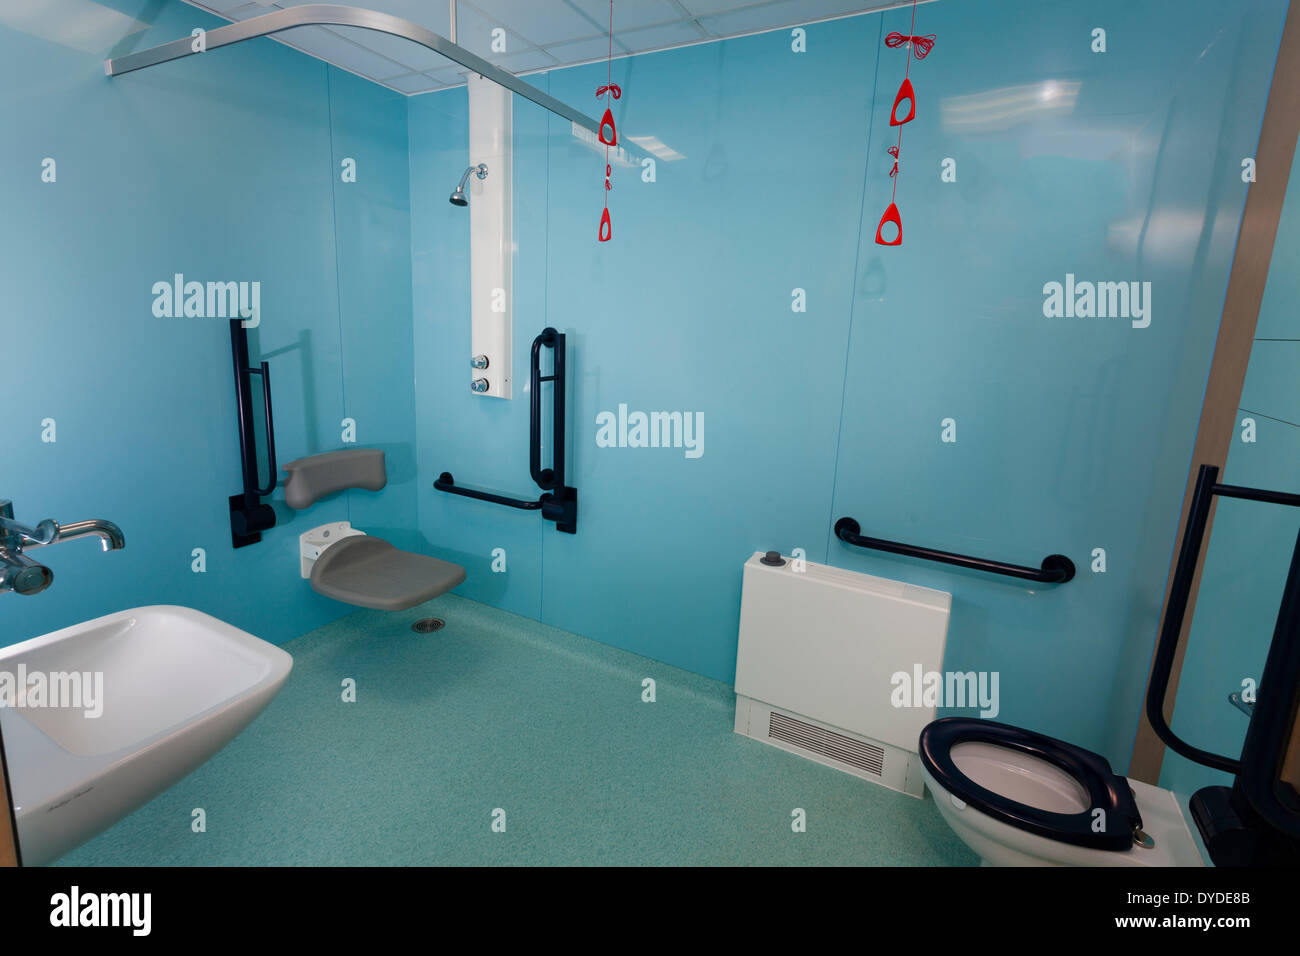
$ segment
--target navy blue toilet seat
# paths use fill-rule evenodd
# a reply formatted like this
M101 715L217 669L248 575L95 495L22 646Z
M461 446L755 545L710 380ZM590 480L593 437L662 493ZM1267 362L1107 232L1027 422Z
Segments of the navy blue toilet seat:
M994 818L1029 832L1073 845L1103 850L1121 851L1133 848L1133 828L1143 825L1127 780L1115 774L1104 757L1071 744L1017 727L984 720L953 717L936 720L922 729L918 752L925 768L943 788L959 799ZM951 757L952 747L965 742L982 742L1014 750L1045 760L1071 775L1088 794L1089 810L1076 814L1053 813L1023 804L982 787L960 771ZM1105 810L1105 830L1095 833L1093 809Z

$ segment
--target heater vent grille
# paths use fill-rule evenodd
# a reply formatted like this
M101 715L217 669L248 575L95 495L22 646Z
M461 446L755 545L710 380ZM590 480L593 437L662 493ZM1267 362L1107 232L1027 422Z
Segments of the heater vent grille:
M819 754L855 767L877 776L882 775L885 752L882 748L836 733L773 710L769 719L769 737Z

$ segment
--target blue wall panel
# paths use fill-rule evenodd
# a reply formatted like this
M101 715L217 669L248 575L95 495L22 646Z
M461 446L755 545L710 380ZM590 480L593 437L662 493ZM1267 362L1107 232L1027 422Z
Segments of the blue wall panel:
M285 640L350 610L313 594L297 572L298 534L316 524L348 517L348 499L341 495L297 517L275 496L281 523L259 545L232 550L225 498L241 489L228 325L224 318L157 318L152 287L180 272L190 280L261 282L261 324L249 332L252 353L272 362L279 461L338 446L344 409L362 420L361 438L404 447L406 489L393 488L357 514L378 525L413 528L413 387L411 383L409 241L404 99L265 39L110 80L101 65L109 50L62 43L59 22L40 36L11 29L0 18L0 48L6 79L0 105L6 148L0 156L0 236L8 408L0 420L0 497L13 498L19 520L105 518L121 525L128 548L104 555L93 542L71 542L34 553L56 571L54 586L38 596L0 595L0 642L6 644L123 608L154 603L191 604L273 641ZM121 27L125 47L149 46L222 22L178 3L162 5L146 32L138 32L139 3L85 3L84 16ZM343 186L330 148L334 146L361 159L359 184ZM41 160L56 159L57 181L41 182ZM191 571L194 548L206 549L206 574ZM42 420L55 420L57 442L42 442ZM381 400L380 382L395 382L396 394ZM340 335L340 310L351 331Z
M1 236L12 397L0 431L6 456L0 489L24 519L106 517L124 526L128 550L105 556L84 542L43 552L59 579L42 597L0 597L0 641L7 643L130 605L188 603L279 641L347 610L314 595L296 575L297 534L333 519L467 565L462 594L721 679L734 675L741 562L769 547L954 593L947 667L1000 673L1001 718L1074 740L1126 766L1242 202L1241 159L1254 151L1284 4L1096 3L1001 1L919 7L917 32L939 34L934 54L911 66L919 117L904 128L898 195L906 242L890 249L871 241L890 194L888 113L906 60L882 36L909 27L907 10L812 24L800 53L786 30L615 61L620 132L656 158L654 181L616 159L610 197L615 241L597 244L604 156L565 122L516 97L514 112L514 401L469 394L469 214L446 199L469 160L464 89L403 99L264 39L111 81L101 74L102 50L83 50L0 26L0 51L12 79L0 97L10 148L0 155ZM380 494L348 492L282 522L258 547L230 550L224 500L239 484L227 327L219 319L154 317L151 287L178 272L196 280L260 280L263 312L253 351L273 362L280 460L340 447L342 420L355 419L358 443L387 451L392 485ZM569 334L571 477L580 494L579 534L566 537L534 515L436 493L431 483L445 469L460 482L528 497L526 368L532 336L549 324ZM1029 564L1060 550L1080 566L1077 580L1056 591L845 548L829 530L846 513L872 534ZM1078 280L1151 282L1151 322L1045 317L1043 285ZM703 416L702 455L679 448L599 447L597 417L622 408ZM554 96L598 113L599 64L530 77ZM210 17L167 3L132 48L177 37ZM1286 387L1252 369L1251 395L1287 411ZM1282 307L1261 317L1261 335L1294 338ZM1255 361L1259 369L1289 367L1282 346ZM58 183L40 182L42 157L58 159ZM190 571L194 547L207 548L207 574ZM58 442L41 442L42 419L57 420ZM956 419L957 442L940 441L941 419ZM339 179L343 160L357 160L357 183ZM1090 50L1096 26L1107 29L1107 52ZM1093 548L1106 549L1106 573L1091 571ZM135 17L132 3L86 4ZM942 159L955 160L956 182L940 180Z
M953 592L948 668L1000 672L1001 717L1074 740L1126 767L1245 188L1239 162L1254 151L1284 7L1274 0L1227 12L1217 3L1001 3L920 6L916 31L939 34L934 54L910 67L920 106L904 133L898 195L906 242L888 249L871 241L890 194L888 113L904 71L905 51L884 49L884 34L909 29L908 10L810 25L802 54L785 31L614 61L615 115L624 137L654 137L681 158L657 158L655 183L616 162L610 199L615 240L597 244L603 155L559 121L516 99L516 377L525 369L524 344L546 323L570 335L572 475L580 496L579 534L568 538L529 515L441 496L430 485L443 468L464 482L526 493L527 401L485 402L468 394L468 219L445 200L468 157L464 91L416 97L410 104L417 355L435 374L418 376L421 530L472 566L464 593L640 653L729 681L734 671L741 563L755 550L804 548L809 558ZM870 534L1029 564L1056 550L1074 558L1080 576L1062 589L1026 589L1006 580L851 550L830 535L834 518L854 515ZM597 414L628 410L703 412L704 455L688 460L681 449L597 447ZM1070 274L1085 282L1151 282L1151 320L1047 318L1043 287ZM599 64L532 77L553 95L598 114ZM488 553L499 545L511 554L508 574L490 574ZM940 420L956 418L958 442L940 441ZM1106 53L1091 50L1094 27L1107 29ZM956 182L940 181L942 159L956 160ZM1091 571L1093 549L1106 549L1106 573ZM791 311L793 289L805 290L808 311Z
M1204 565L1179 683L1177 702L1171 725L1180 736L1197 747L1233 757L1239 757L1249 720L1227 702L1232 692L1268 693L1261 680L1300 523L1296 508L1219 498L1206 548ZM1295 280L1300 259L1300 156L1298 152L1290 175L1228 459L1220 480L1234 484L1293 492L1300 488L1300 288ZM1187 797L1202 786L1231 784L1230 776L1197 765L1168 750L1162 767L1161 784Z

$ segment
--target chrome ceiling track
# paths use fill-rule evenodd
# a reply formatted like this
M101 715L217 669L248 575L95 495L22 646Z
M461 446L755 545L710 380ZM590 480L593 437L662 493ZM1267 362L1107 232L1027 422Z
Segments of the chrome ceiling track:
M304 26L342 26L366 29L413 41L485 77L556 114L599 135L599 124L593 119L445 38L409 21L381 12L332 4L311 4L280 10L206 31L202 37L191 36L105 61L105 74L116 76L249 40Z

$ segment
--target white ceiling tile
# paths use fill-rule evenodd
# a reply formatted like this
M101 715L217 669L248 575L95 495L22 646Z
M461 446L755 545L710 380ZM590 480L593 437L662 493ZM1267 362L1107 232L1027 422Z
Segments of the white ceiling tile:
M254 3L250 0L202 0L202 2L192 4L225 16L230 16L232 11L240 10L240 8L249 7L262 13L273 12L273 6ZM243 18L252 14L244 14Z
M416 42L400 37L359 28L333 26L328 28L333 33L402 65L409 72L428 72L444 68L452 64L448 59Z
M268 12L272 12L270 7L287 8L304 5L308 3L314 2L314 0L274 0L273 4L268 5ZM364 6L361 4L348 2L344 2L339 5L354 6ZM192 0L186 0L186 2L192 2Z
M465 49L510 72L534 71L602 59L608 52L609 0L458 0L458 42ZM614 55L648 51L794 25L825 18L899 5L900 0L614 0ZM409 40L355 27L312 27L291 29L276 38L330 63L410 92L463 83L464 68ZM449 0L333 0L348 6L388 13L450 38ZM184 0L191 5L236 20L314 2L302 0ZM493 29L505 29L505 51L493 50Z
M264 5L243 0L243 2L220 12L222 16L235 21L245 20L277 11L280 8L270 5Z
M504 56L533 48L533 44L508 27L504 27L475 9L463 4L459 7L457 39L458 45L495 64ZM492 49L494 38L493 33L494 29L504 29L504 51L496 51Z
M543 51L534 49L502 57L499 62L500 66L512 73L520 73L526 71L548 69L558 66L557 58Z
M614 0L614 32L659 24L681 19L681 11L669 0ZM609 19L609 0L561 0L565 3L581 11L597 24L601 32L607 32Z
M766 30L808 22L828 17L860 12L870 3L865 0L778 0L774 2L699 18L700 24L713 35L721 37ZM887 0L877 0L877 7Z
M545 49L563 64L571 64L585 62L606 57L609 52L609 42L607 37L596 37L590 39L550 46ZM623 46L615 35L613 51L616 56L630 52L627 47Z
M406 71L402 65L347 40L321 27L313 26L295 28L278 34L279 38L302 50L343 68L373 78L396 75Z
M346 0L348 5L379 10L410 21L446 38L450 31L450 6L448 0ZM314 0L295 0L295 2L314 2Z
M448 35L450 15L448 0L331 0L332 4L382 12L413 22L443 36ZM274 5L286 8L316 3L320 0L273 0ZM186 2L207 2L207 0L186 0Z
M900 0L800 0L798 5L801 9L801 19L808 20L868 12L875 9L900 5Z
M686 20L672 24L629 31L621 31L616 38L631 51L647 51L700 40L707 36L693 23Z
M429 75L432 79L446 86L453 86L462 84L466 82L465 76L469 72L463 68L456 68L437 71Z
M750 7L763 4L767 0L679 0L680 4L694 16L715 14L744 7Z
M527 2L516 0L460 0L458 8L463 16L467 8L476 9L494 26L505 27L537 45L542 45L587 37L603 30L593 24L575 8L562 0L550 0Z
M699 17L699 24L715 36L725 36L754 31L815 19L815 15L807 11L802 0L778 0L773 3L706 16Z
M431 77L420 73L415 73L387 79L383 81L387 86L406 94L414 94L431 91L444 85L439 83Z

